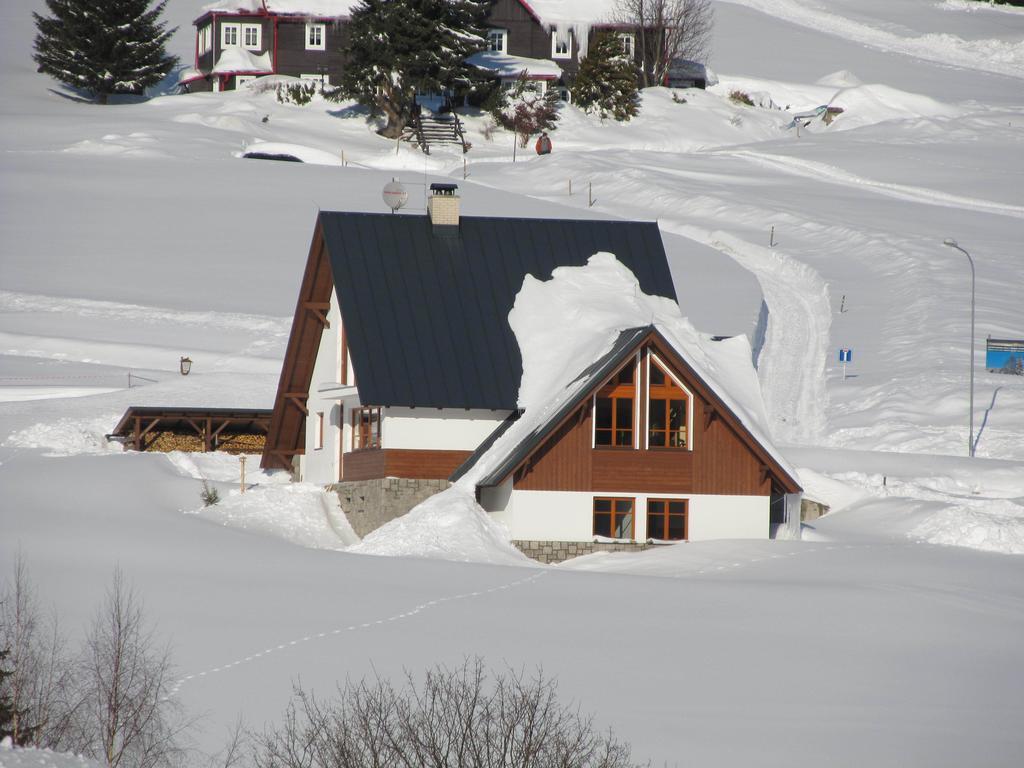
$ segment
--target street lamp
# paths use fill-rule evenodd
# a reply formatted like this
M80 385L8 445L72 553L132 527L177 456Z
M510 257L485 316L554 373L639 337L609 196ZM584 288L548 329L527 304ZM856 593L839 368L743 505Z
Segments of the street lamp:
M975 268L973 260L969 253L963 248L959 246L956 240L947 237L942 244L960 251L966 256L970 264L972 276L971 315L970 378L970 397L969 436L968 441L969 456L973 457L975 452L973 426L974 418L974 369L975 347Z
M180 371L181 375L186 376L189 374L191 367L193 361L189 358L184 356L180 358Z

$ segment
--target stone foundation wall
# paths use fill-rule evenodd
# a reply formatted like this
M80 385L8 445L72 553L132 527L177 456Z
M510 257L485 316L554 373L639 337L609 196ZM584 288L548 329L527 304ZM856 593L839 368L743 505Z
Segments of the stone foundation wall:
M450 484L446 479L420 479L384 478L371 480L342 482L331 485L329 489L337 493L343 510L355 533L362 537L385 524L405 514L422 501L448 488Z
M548 564L559 563L572 558L597 552L639 552L647 549L654 545L646 543L612 543L522 540L513 540L512 544L527 556L542 563Z

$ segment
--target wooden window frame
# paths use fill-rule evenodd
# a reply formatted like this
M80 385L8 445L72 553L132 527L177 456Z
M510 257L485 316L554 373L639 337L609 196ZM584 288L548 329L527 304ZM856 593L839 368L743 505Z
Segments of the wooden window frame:
M622 541L635 541L635 537L637 513L636 497L596 496L592 498L592 533L593 537L602 536L605 538L612 538ZM607 536L597 533L596 528L596 517L597 513L596 506L598 501L610 501L612 507L610 511L611 516L610 525L610 531L614 533L616 526L616 518L624 514L618 512L616 505L620 502L630 502L632 518L628 538L624 537Z
M636 32L617 32L616 37L620 42L622 46L622 51L619 57L630 61L634 61L636 56ZM628 52L626 43L627 39L629 41Z
M305 26L305 50L326 51L326 29L327 25L323 23L311 22L307 22ZM319 43L312 42L312 33L315 29L319 31Z
M694 435L693 421L694 411L694 396L692 392L666 362L659 357L653 349L646 354L645 373L645 391L643 395L645 404L644 443L644 450L693 451ZM652 364L656 366L681 389L685 396L686 403L685 408L686 413L685 428L686 440L683 446L667 446L669 430L667 426L665 430L666 438L666 446L654 446L650 445L651 425L651 368Z
M638 449L639 439L638 427L639 423L640 381L639 356L619 368L594 392L592 399L592 448L596 449L633 450ZM614 387L612 397L612 409L611 444L597 444L597 437L598 430L597 421L597 401L602 391L622 373L629 365L633 365L633 381L630 389L628 384L621 384ZM617 429L618 400L625 399L627 391L632 400L631 437L629 444L620 445L616 443L616 433L622 430ZM606 431L603 427L600 431Z
M646 532L647 539L654 539L662 541L689 541L689 499L673 498L651 497L646 500L645 518ZM682 503L684 507L682 515L683 517L683 537L680 539L672 539L665 536L653 536L650 527L650 517L651 513L650 506L652 502L661 503L666 504L664 515L665 518L661 534L667 533L668 526L671 514L680 514L678 513L670 513L669 509L667 505L674 503Z
M573 37L571 31L567 33L566 52L563 53L558 51L558 34L557 30L552 30L551 35L551 59L572 59Z
M351 409L351 421L353 429L352 440L352 451L367 450L376 450L382 447L383 408L378 406L362 406ZM364 413L376 414L377 432L375 437L369 426L373 420L364 423L362 417Z
M324 412L318 411L316 414L314 444L314 450L321 450L324 446Z
M237 22L222 22L220 26L221 36L221 48L241 47L241 24ZM227 42L228 32L234 32L234 42Z

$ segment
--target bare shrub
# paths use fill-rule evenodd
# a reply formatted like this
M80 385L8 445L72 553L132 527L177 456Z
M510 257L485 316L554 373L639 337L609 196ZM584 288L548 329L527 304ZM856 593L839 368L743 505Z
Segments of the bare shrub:
M738 90L732 90L729 95L729 99L734 103L749 106L756 106L748 93Z
M45 619L41 616L36 595L24 557L20 552L16 555L11 580L0 597L0 647L9 650L6 662L9 673L0 684L0 694L12 703L13 715L9 726L14 744L61 749L65 747L71 724L73 706L67 694L72 685L72 666L66 651L66 645L55 615Z
M538 672L533 677L511 671L489 677L480 659L474 659L453 670L440 666L429 671L419 686L409 674L400 689L379 678L346 683L336 701L321 700L297 685L282 725L254 737L253 761L257 768L535 768L542 766L571 766L575 768L625 768L632 765L629 746L616 740L611 732L597 732L591 718L558 700L555 681Z
M681 59L705 63L709 57L713 32L714 14L711 0L617 0L613 20L637 29L637 52L642 63L641 81L644 87L662 84L674 60Z
M74 749L113 768L157 768L171 763L180 753L177 740L185 726L179 715L177 705L168 698L171 681L169 651L157 649L153 632L144 622L141 604L133 589L126 584L122 572L117 568L103 604L93 619L77 669Z

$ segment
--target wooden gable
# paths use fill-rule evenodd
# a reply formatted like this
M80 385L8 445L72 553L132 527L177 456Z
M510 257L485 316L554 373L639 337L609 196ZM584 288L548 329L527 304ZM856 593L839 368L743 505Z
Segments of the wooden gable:
M592 400L596 387L587 392L578 405L513 471L514 488L518 490L605 492L633 491L659 493L745 495L769 495L775 489L787 492L799 492L799 485L749 432L723 401L653 330L635 349L654 350L693 395L693 414L690 426L693 449L659 448L630 448L593 446ZM636 428L646 422L646 398L642 396ZM646 392L647 381L641 380L641 392Z

